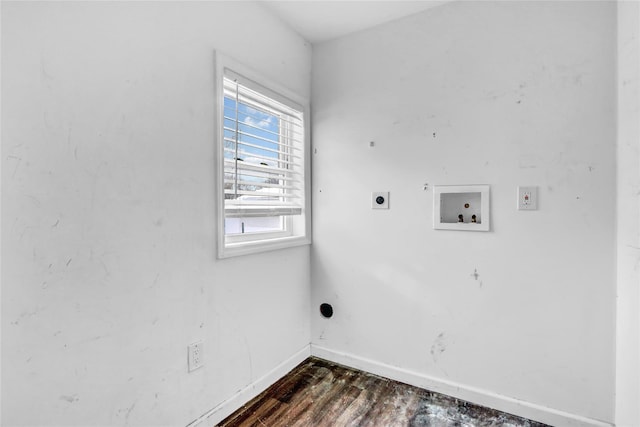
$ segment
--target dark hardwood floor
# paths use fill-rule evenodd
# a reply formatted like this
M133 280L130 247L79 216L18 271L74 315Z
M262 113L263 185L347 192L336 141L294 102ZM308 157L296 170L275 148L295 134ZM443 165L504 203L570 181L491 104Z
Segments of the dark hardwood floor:
M220 427L246 427L250 426L269 427L309 426L320 427L363 426L378 427L407 426L412 427L427 426L440 427L459 426L487 427L510 426L545 427L543 424L473 404L440 394L349 368L317 358L309 358L272 386L219 424Z

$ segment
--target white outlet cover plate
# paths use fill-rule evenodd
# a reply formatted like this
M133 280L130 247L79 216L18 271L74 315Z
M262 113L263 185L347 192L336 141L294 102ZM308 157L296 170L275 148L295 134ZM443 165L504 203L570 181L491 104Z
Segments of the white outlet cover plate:
M538 210L538 188L535 186L519 186L517 193L517 210Z
M191 372L203 366L204 355L203 354L203 341L199 341L191 344L188 347L188 372Z
M371 203L372 201L372 209L389 209L389 193L388 191L386 192L372 192ZM384 198L382 203L378 203L378 198L380 197Z

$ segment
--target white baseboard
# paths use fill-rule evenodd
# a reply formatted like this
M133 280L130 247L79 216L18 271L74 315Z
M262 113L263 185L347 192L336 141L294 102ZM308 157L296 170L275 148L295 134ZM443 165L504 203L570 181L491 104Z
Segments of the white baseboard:
M252 399L257 396L277 381L310 356L310 347L307 345L286 360L264 375L236 393L232 396L186 426L189 427L210 427L216 425Z
M437 378L382 363L350 354L336 351L313 344L311 344L311 355L317 357L411 385L448 395L466 401L554 426L561 427L612 427L613 424L584 417L501 395L492 392Z

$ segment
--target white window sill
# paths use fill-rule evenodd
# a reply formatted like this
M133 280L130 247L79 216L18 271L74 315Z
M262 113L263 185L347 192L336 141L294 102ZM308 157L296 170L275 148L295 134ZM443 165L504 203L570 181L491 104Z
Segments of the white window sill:
M220 247L218 253L218 258L221 259L264 252L300 246L311 244L311 238L304 236L290 236L280 238L266 239L257 241L228 243L224 244L224 247Z

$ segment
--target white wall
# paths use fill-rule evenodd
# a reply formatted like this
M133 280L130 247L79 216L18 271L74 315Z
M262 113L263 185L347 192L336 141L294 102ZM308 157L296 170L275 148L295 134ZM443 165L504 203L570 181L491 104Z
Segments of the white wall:
M219 261L215 260L214 175L214 49L220 50L302 95L309 96L311 47L258 5L246 2L2 2L2 426L104 425L167 426L185 425L270 371L309 344L309 247ZM188 375L186 363L186 344L205 339L205 367Z
M595 424L614 421L616 133L616 5L610 2L455 2L412 17L314 47L312 89L314 160L314 244L312 250L312 343L316 352L389 372L403 372L458 395L484 397L483 402L553 423ZM491 184L491 231L486 233L432 230L432 191L423 191L423 184ZM517 185L534 185L539 187L539 210L531 212L515 210ZM390 191L390 211L371 210L371 191ZM322 302L332 303L335 311L333 319L321 318L316 307Z
M618 109L617 188L618 199L617 208L617 293L616 424L620 426L640 426L640 343L640 248L640 3L633 1L619 1L618 6Z

